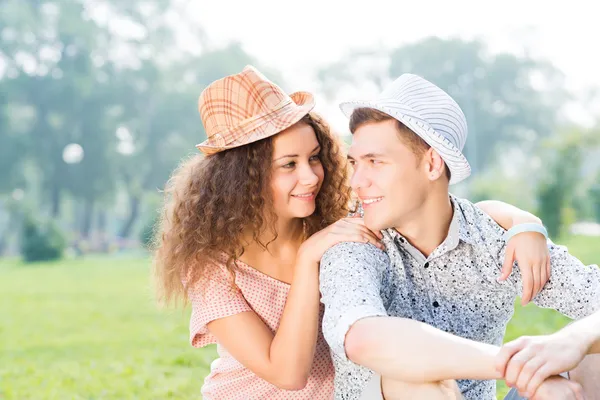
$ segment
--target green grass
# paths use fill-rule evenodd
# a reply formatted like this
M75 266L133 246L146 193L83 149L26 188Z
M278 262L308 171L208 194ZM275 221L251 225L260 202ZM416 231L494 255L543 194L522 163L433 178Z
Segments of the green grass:
M187 345L188 311L159 311L152 299L148 276L149 262L145 260L92 259L83 261L66 261L56 264L20 265L14 262L2 262L0 266L0 399L183 399L198 398L203 379L215 354L213 349L197 352Z
M188 345L187 330L189 311L172 311L158 310L152 298L148 276L149 261L142 259L89 259L27 265L8 260L0 261L0 399L36 400L57 399L181 399L200 398L200 388L215 354L214 348L195 350ZM550 310L541 310L533 306L517 307L516 314L508 329L507 340L526 334L539 334L552 332L567 324L567 319ZM586 263L600 262L600 238L572 238L562 242ZM499 384L499 394L506 393L506 388Z

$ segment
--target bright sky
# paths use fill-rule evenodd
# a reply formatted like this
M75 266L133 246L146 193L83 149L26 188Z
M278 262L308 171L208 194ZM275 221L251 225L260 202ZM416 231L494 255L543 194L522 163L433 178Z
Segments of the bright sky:
M574 118L581 119L590 114L599 115L599 104L584 104L585 93L595 87L600 88L600 60L598 56L600 29L594 2L578 0L550 3L537 0L508 0L498 1L452 0L387 1L377 0L360 1L352 0L302 0L298 1L270 0L235 1L189 0L186 12L204 28L213 44L223 44L233 40L242 42L246 51L258 58L262 63L281 71L290 89L316 91L314 73L319 66L335 61L353 48L382 44L386 47L394 47L434 35L442 37L459 36L465 38L480 37L488 43L492 51L509 51L522 54L527 48L533 54L551 61L565 73L568 86L580 99L569 111ZM333 104L328 104L317 92L318 110L325 113L335 127L344 129L345 119ZM365 97L357 87L354 97Z

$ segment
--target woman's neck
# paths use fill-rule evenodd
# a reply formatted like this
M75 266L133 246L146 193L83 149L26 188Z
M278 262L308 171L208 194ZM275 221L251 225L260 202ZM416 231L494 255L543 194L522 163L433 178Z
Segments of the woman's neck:
M244 254L240 257L241 261L258 270L272 277L285 282L290 282L292 277L297 252L304 239L304 225L302 219L292 219L294 220L279 221L274 228L265 230L259 237L260 243L254 240L251 234L246 235L248 244L244 249ZM263 247L267 244L267 250Z

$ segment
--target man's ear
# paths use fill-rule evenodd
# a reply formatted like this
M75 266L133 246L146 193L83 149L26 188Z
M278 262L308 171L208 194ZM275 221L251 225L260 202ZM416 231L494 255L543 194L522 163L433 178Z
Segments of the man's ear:
M424 154L424 164L426 171L427 176L431 181L435 181L441 177L445 174L445 163L437 151L430 147Z

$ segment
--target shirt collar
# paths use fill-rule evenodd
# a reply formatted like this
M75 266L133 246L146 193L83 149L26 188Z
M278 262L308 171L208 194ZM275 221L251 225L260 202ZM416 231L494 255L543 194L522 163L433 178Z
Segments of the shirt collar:
M465 211L461 206L460 202L451 193L450 198L452 202L454 211L450 231L454 230L454 234L458 233L458 238L464 242L471 245L475 245L478 243L477 236L480 235L480 231L476 228L474 223L467 218Z
M465 215L463 210L454 195L450 194L450 198L453 208L453 216L450 225L447 237L439 247L445 249L445 251L453 250L458 246L461 241L471 245L476 244L476 240L477 230L473 228L473 224L469 223ZM389 237L391 239L398 245L405 248L409 244L405 237L392 227L383 231L384 235Z

